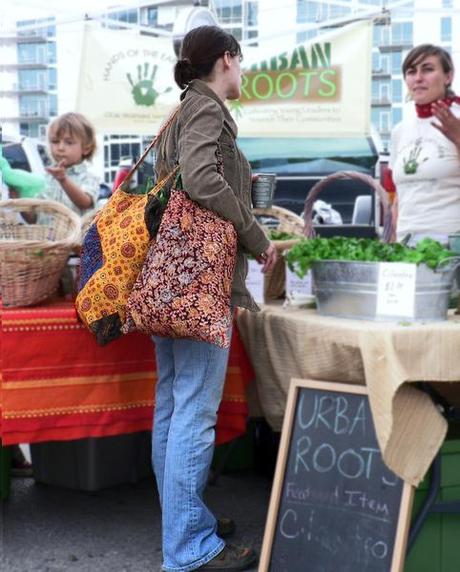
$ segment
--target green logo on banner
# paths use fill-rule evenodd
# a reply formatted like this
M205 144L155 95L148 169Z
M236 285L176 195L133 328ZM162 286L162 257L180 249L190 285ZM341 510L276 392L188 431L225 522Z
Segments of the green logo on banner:
M166 88L162 93L158 92L154 87L154 82L158 67L157 65L153 65L150 73L150 64L145 62L143 65L137 65L137 81L135 82L130 73L126 74L128 80L132 87L131 92L136 105L149 106L154 105L158 96L171 91L171 87Z

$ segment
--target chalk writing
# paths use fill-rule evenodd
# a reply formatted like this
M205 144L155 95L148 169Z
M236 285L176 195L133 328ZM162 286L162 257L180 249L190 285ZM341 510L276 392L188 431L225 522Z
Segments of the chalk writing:
M390 572L403 483L384 465L376 438L367 395L357 393L324 391L301 388L298 394L278 514L269 570L273 572L296 572L300 570L346 572Z

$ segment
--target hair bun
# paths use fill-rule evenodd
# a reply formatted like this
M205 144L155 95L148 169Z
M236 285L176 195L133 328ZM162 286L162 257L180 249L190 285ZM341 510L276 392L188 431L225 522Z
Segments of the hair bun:
M176 82L182 90L184 89L192 80L196 78L196 71L189 58L180 58L176 63L174 70L174 77Z

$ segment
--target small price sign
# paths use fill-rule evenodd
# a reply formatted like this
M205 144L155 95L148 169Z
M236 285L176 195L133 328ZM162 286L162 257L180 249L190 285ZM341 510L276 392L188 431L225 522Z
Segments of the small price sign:
M286 292L287 296L294 296L298 295L311 296L313 292L312 281L312 272L308 271L304 277L300 278L293 272L289 268L286 263Z
M379 269L377 299L377 315L381 316L413 318L415 313L416 265L404 263L379 263Z
M249 291L254 299L256 303L264 304L264 276L261 270L263 266L256 261L251 258L248 262L248 273L246 279L246 286Z

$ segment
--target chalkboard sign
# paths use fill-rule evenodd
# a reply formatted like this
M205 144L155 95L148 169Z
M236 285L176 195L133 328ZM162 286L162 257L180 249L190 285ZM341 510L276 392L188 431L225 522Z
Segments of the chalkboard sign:
M259 572L399 572L403 569L404 558L413 494L412 487L404 482L387 468L383 461L377 441L366 388L353 385L296 379L291 381L261 556Z

